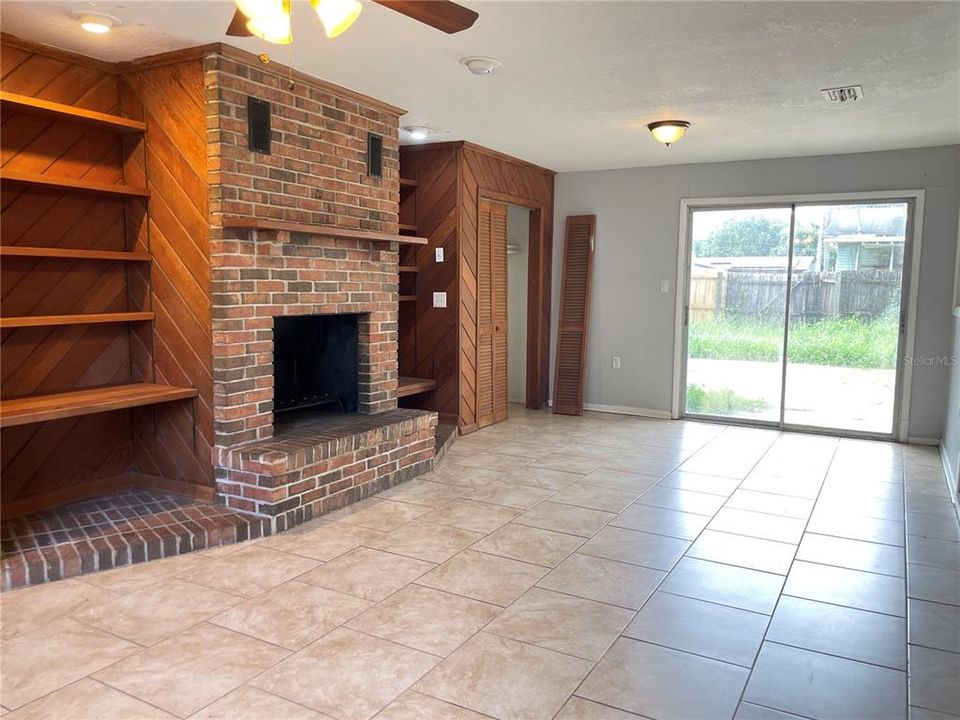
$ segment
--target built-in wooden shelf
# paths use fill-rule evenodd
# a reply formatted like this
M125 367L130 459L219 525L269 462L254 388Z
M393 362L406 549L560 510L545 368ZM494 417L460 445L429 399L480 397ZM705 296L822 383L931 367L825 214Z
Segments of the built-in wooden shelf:
M404 178L400 178L400 188L416 188L419 184L417 180L413 179Z
M400 376L398 380L397 397L404 397L430 391L436 388L436 380L404 376Z
M398 268L400 273L417 273L420 269L416 266L410 265L400 265Z
M235 228L251 230L271 230L303 233L326 237L365 240L377 242L395 242L409 244L428 244L427 238L378 232L340 228L336 227L250 217L232 216L223 217L222 223L223 227Z
M116 312L113 313L73 314L33 316L6 317L0 318L0 329L65 325L116 323L150 321L154 320L154 312Z
M18 246L0 246L0 256L92 260L148 262L152 260L150 253L140 252L93 250L66 248L53 248Z
M144 383L121 385L77 390L66 392L0 400L0 427L8 427L99 413L122 409L163 403L197 397L198 391L194 388Z
M5 184L12 183L41 188L54 189L120 197L148 197L150 193L146 190L119 184L112 184L93 182L82 179L61 177L12 171L3 171L0 175L0 183Z
M97 126L112 131L124 133L137 133L146 131L146 123L119 116L90 110L8 92L0 91L0 109L7 111L15 111L50 117L59 120Z
M416 295L399 295L398 299L400 303L401 302L412 302L416 301L417 297Z
M397 227L399 227L400 232L410 232L417 233L417 226L410 224L401 224Z

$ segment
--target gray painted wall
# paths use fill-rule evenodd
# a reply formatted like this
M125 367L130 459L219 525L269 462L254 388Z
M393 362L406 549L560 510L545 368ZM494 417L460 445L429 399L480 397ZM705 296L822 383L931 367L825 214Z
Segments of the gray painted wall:
M507 244L518 246L519 252L507 254L508 267L508 397L510 402L525 402L526 369L527 315L528 289L529 227L530 209L509 205L507 219Z
M926 190L919 289L915 353L936 356L950 353L954 261L957 250L958 198L960 191L960 146L941 147L845 155L670 166L559 174L556 181L552 340L555 344L565 215L597 214L597 231L586 390L587 404L624 407L668 413L671 407L680 198L776 195L918 189ZM943 431L949 370L944 365L914 367L910 416L910 436L921 438L940 438ZM620 355L623 367L612 370L611 356ZM660 293L660 280L669 280L669 293Z

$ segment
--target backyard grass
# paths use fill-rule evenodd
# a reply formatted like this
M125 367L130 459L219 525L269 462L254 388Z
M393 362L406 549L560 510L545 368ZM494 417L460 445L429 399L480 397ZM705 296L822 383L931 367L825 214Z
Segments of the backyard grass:
M791 326L789 334L789 360L794 363L826 365L837 367L891 369L895 367L898 341L898 326L896 320L885 318L867 322L849 317L828 319L807 323L797 323ZM688 346L690 358L768 361L779 361L782 349L782 324L748 318L728 316L706 320L691 321Z
M695 414L714 415L728 415L746 412L756 412L767 408L767 403L761 398L749 398L738 395L732 390L727 388L720 389L708 388L698 384L692 384L687 387L686 401L687 411Z

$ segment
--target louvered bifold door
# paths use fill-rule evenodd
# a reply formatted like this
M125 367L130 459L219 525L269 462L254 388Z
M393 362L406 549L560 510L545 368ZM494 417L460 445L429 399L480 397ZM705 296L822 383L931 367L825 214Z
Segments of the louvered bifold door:
M507 418L507 314L506 205L481 200L479 207L478 240L477 319L477 423L481 428Z
M582 415L586 362L586 343L588 334L595 226L596 215L568 216L566 220L555 376L553 392L553 412L561 414Z

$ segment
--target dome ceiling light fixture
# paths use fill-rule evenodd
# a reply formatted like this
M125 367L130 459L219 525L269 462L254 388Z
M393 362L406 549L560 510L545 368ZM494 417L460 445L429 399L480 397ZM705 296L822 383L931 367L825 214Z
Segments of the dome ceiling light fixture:
M689 122L681 120L664 120L650 123L646 125L656 140L668 147L683 137L686 131L690 126Z
M426 139L427 137L435 132L433 128L423 125L415 125L411 126L406 126L402 128L412 140L421 141Z
M113 27L122 25L122 21L118 18L114 16L101 13L100 12L71 12L71 17L79 21L82 29L93 34L108 34Z
M473 74L479 76L486 76L492 74L494 70L502 65L501 61L495 58L482 56L471 56L462 58L459 62L466 67Z

